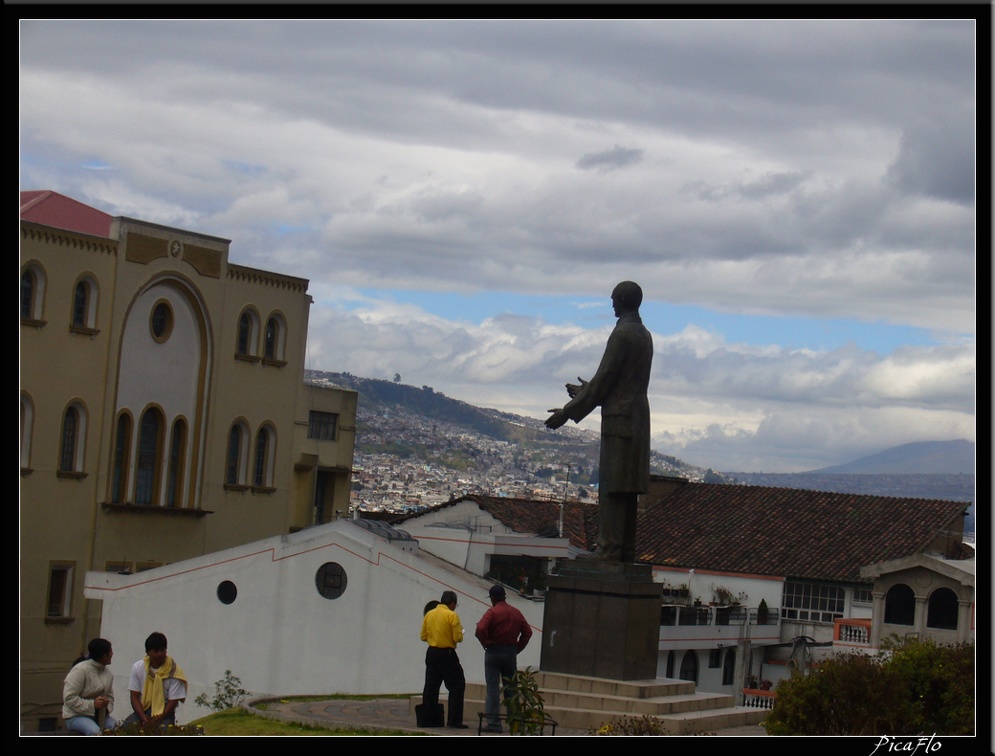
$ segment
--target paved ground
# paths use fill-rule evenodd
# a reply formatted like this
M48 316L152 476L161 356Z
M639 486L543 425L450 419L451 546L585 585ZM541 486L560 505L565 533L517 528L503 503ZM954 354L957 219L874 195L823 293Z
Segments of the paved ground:
M439 736L477 736L477 722L466 721L470 728L466 730L443 728L417 728L413 716L409 714L408 699L385 698L369 700L331 700L306 702L284 701L273 699L253 702L246 707L255 713L280 720L298 722L324 727L353 728L360 730L395 730ZM720 730L714 735L732 737L755 736L766 736L764 729L759 724ZM556 727L555 736L577 737L590 735L588 731ZM484 733L485 737L501 737L502 735ZM553 734L547 730L546 735Z

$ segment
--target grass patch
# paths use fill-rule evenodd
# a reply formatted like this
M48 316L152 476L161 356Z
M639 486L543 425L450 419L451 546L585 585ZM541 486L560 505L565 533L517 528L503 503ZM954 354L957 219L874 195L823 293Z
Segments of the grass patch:
M204 736L392 736L413 734L405 731L368 730L353 728L325 728L296 723L283 722L257 715L243 709L229 709L196 720L188 724L203 726ZM327 695L317 697L296 697L288 700L329 700Z
M296 696L290 696L278 699L280 703L301 702L312 702L332 700L355 700L362 701L386 699L399 699L406 700L417 694L406 693L404 694L380 694L376 695L348 694L332 694ZM268 706L268 702L255 703L253 707L266 712Z

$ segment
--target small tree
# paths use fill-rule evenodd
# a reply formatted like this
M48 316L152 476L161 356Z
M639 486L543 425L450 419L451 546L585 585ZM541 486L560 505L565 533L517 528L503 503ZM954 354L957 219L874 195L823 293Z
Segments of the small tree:
M215 682L215 695L210 701L205 693L196 697L195 701L197 705L209 708L215 712L219 712L238 707L241 702L247 697L248 691L241 687L241 680L232 674L230 670L226 670L224 678Z
M510 679L506 687L509 695L505 700L509 730L512 735L519 734L528 735L541 734L545 723L544 702L533 670L530 666L517 671Z

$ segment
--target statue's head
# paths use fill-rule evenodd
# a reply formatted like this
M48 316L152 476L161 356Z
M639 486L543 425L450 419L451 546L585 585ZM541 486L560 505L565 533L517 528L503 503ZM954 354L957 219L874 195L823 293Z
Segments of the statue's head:
M636 312L641 304L642 300L642 291L640 286L634 282L630 281L623 281L616 286L612 293L611 298L617 314L624 312Z

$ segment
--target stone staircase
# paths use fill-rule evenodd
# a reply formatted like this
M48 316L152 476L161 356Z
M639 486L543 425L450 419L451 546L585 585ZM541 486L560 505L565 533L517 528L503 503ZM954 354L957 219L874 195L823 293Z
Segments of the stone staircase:
M557 722L559 728L590 731L621 717L639 718L650 715L659 721L665 733L671 735L691 735L709 733L728 728L761 723L767 714L766 710L736 706L734 695L696 692L694 682L665 678L631 681L620 681L558 673L536 672L536 678L544 699L545 713ZM479 683L467 683L464 707L464 721L472 725L478 721L478 713L483 711L486 687ZM411 710L421 701L412 699Z

